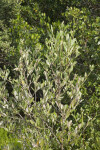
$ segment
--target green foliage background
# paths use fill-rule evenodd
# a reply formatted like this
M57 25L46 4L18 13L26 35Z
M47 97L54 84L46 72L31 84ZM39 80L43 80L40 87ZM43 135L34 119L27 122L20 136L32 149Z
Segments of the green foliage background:
M100 150L100 74L100 4L99 0L72 0L74 1L66 0L15 0L1 0L0 3L0 148L8 150L9 149L13 150L20 149L31 149L55 150L57 149L66 150L73 149L71 150L93 149ZM39 89L43 90L44 97L37 103L29 92L29 85L27 80L30 75L31 77L30 85L34 81L34 89L35 93ZM21 109L24 113L25 117L19 115ZM30 106L33 101L35 102L30 108Z

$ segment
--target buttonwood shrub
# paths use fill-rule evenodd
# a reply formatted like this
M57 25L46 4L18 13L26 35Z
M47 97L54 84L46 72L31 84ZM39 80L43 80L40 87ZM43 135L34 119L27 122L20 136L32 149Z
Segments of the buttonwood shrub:
M23 49L24 39L20 39L20 57L18 66L14 70L18 74L18 78L12 80L8 78L9 70L0 70L0 75L3 80L0 85L0 127L2 127L14 134L18 137L19 141L22 145L23 149L53 150L66 150L73 149L71 150L80 149L80 150L89 148L90 141L87 142L84 136L86 128L90 126L93 119L88 116L86 116L85 111L82 107L78 107L83 100L81 97L81 90L84 82L87 78L86 74L82 77L74 73L73 70L77 64L76 59L79 55L79 47L75 38L72 38L70 34L69 35L67 31L66 26L62 23L59 30L56 35L53 33L53 29L52 25L49 34L49 38L45 42L45 49L38 43L35 47L34 51L27 47ZM8 100L9 94L5 87L5 84L7 80L12 84L13 90L12 95ZM40 88L43 92L43 98L40 98L40 102L36 102L37 93L36 93ZM29 87L33 83L34 98L31 93Z

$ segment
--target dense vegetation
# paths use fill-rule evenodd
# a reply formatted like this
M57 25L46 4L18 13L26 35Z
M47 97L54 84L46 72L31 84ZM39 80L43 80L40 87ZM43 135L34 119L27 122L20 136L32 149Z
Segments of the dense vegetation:
M76 150L100 150L100 4L99 0L52 0L0 0L0 150Z

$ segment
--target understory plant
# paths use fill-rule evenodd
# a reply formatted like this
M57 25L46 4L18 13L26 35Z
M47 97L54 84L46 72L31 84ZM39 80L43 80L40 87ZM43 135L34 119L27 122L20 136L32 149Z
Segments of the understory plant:
M23 150L33 149L42 150L70 150L80 149L80 150L88 148L88 144L85 144L85 139L84 135L86 130L88 126L90 126L93 119L88 116L86 116L85 111L80 104L83 100L81 97L81 91L83 84L87 77L86 73L83 78L73 72L73 70L77 63L76 59L79 55L79 47L75 38L72 38L73 31L68 34L66 27L62 22L59 29L55 36L52 25L49 33L49 37L45 43L45 49L38 43L36 45L34 50L30 48L25 47L24 42L25 38L20 40L20 57L18 66L14 70L18 77L12 80L9 77L9 70L0 70L0 74L2 79L0 91L0 126L6 128L10 132L14 134L18 137L19 141L22 145ZM5 87L5 84L8 79L12 85L13 89L12 96L9 96L9 94ZM39 95L38 91L42 91L43 95L37 103L37 99ZM31 89L30 91L30 85L33 85ZM32 95L31 90L34 91Z

